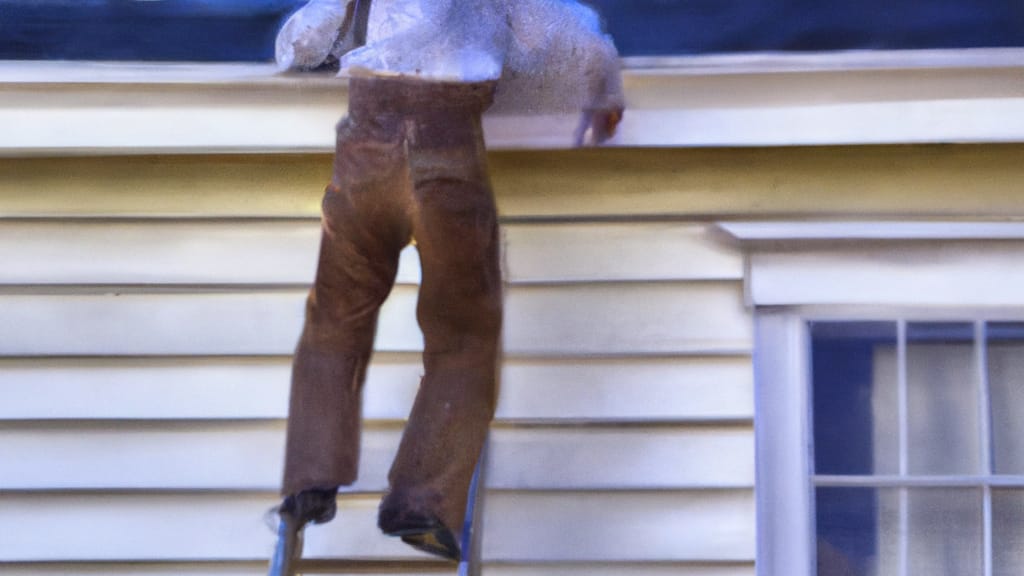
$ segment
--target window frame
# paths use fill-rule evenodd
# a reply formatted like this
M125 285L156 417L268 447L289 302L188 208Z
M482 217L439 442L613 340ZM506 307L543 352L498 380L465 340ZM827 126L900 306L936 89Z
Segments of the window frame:
M985 322L1018 322L1024 319L1024 291L1007 298L975 288L981 283L1000 284L1004 278L994 277L1003 262L1012 262L1024 253L1024 228L1013 222L736 222L720 224L720 228L743 246L747 261L746 287L748 304L754 309L755 418L758 576L814 576L816 572L816 544L811 387L810 322L841 321L895 321L900 328L900 378L905 380L906 322L972 322L976 340ZM920 287L900 285L901 278L890 279L888 285L874 286L864 298L831 275L837 267L852 266L851 274L868 273L873 282L884 276L888 264L876 257L879 253L897 253L909 243L924 247L924 253L902 258L900 266L923 266L922 274L946 274L957 290L934 301L914 303ZM1024 477L1008 477L997 483L987 453L982 456L985 474L973 477L971 487L983 488L982 537L985 576L992 574L992 490L1003 485L1024 487ZM986 346L975 346L975 370L983 400L978 409L984 412L988 407L987 364L984 357ZM986 413L979 422L985 436L991 429L991 420ZM784 277L789 287L764 286L765 282L778 284ZM895 293L892 299L879 298L887 289ZM867 258L849 258L859 252L868 254ZM928 486L928 481L910 483Z
M755 404L757 408L755 417L758 505L758 574L762 576L776 575L812 576L816 574L816 540L814 498L816 488L959 488L980 490L982 500L981 521L982 531L983 575L993 574L993 491L1002 488L1024 488L1024 476L995 473L991 457L992 425L985 327L990 322L1024 322L1024 313L1007 314L983 309L888 309L883 312L873 312L862 307L850 308L839 306L831 310L798 307L759 311L755 319ZM913 477L904 468L907 446L905 431L901 432L901 470L897 476L841 476L817 474L814 469L814 440L811 395L812 382L810 324L817 322L856 322L861 321L894 322L897 327L897 357L900 393L906 400L907 324L918 322L960 322L973 324L974 377L978 395L980 455L983 472L976 474L955 474ZM905 496L901 496L901 523L906 519ZM908 545L904 537L900 546Z

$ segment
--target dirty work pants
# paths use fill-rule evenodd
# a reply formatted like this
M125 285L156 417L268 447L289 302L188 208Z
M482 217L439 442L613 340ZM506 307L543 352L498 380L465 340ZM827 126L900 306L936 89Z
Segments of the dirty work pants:
M283 494L352 484L356 479L359 450L362 388L373 346L378 313L395 280L400 251L414 238L423 269L416 316L424 337L424 376L389 477L389 492L382 507L438 519L456 534L461 529L470 481L495 409L496 367L501 327L501 286L497 216L487 172L480 116L492 100L494 83L448 83L388 78L353 78L350 83L349 114L338 126L334 174L323 201L322 240L315 284L308 298L305 324L293 363Z

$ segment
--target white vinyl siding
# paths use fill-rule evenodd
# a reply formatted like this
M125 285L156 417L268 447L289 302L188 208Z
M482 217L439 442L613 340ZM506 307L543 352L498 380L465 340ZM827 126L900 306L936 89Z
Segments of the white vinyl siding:
M662 69L637 61L627 77L628 114L615 148L535 151L535 147L565 147L572 118L488 119L491 173L505 227L509 309L500 403L487 466L482 545L484 576L753 576L756 546L759 572L791 575L811 561L806 523L803 444L782 447L772 439L803 436L806 387L779 377L802 371L799 325L790 314L762 314L757 330L760 377L789 387L758 386L758 501L776 504L755 518L753 329L745 300L761 298L744 249L710 224L740 219L904 218L948 221L1024 217L1021 123L1020 50L940 53L893 62L878 53L687 60ZM331 166L332 126L346 105L334 80L266 77L266 68L5 63L0 69L0 364L0 572L14 576L253 576L265 573L274 538L261 516L277 499L290 359L314 265L320 200ZM366 392L364 473L332 524L310 529L308 553L347 574L388 571L409 576L452 572L377 534L374 513L387 464L421 372L414 315L416 260L411 250L404 258L396 295L388 304ZM900 254L879 253L880 268L847 259L840 269L815 261L802 269L821 281L851 268L859 273L900 272ZM903 146L924 141L1010 142L964 146ZM865 283L823 282L852 297ZM936 253L936 271L956 255Z
M687 219L732 220L739 218L864 218L869 215L947 220L1024 217L1018 184L1024 180L1024 144L990 146L887 146L717 149L615 148L541 152L509 151L490 154L488 159L500 214L515 221L683 217ZM13 218L63 217L235 219L317 218L331 163L331 156L307 154L270 155L195 154L184 156L147 156L24 158L0 157L0 194L4 215Z
M262 516L275 503L283 451L290 355L301 327L304 295L314 271L319 230L315 214L258 217L168 213L120 217L112 194L134 203L131 191L119 192L116 169L77 183L97 193L109 212L57 215L43 210L0 221L0 428L0 518L18 531L0 539L0 566L5 574L232 575L264 573L274 537ZM750 576L754 570L754 475L752 325L743 303L741 253L718 240L711 225L667 219L587 220L569 212L564 220L517 218L504 223L507 303L501 397L487 461L482 548L484 575L497 576L604 574L710 576ZM377 533L375 507L422 369L418 354L422 345L414 314L418 263L413 249L403 254L399 283L384 309L367 390L361 479L342 499L337 520L308 530L306 558L349 561L392 560L393 573L414 576L422 555ZM16 200L68 184L62 175L52 173L18 189ZM153 160L175 172L175 157ZM244 174L234 173L228 185L237 189ZM95 166L120 160L96 158Z

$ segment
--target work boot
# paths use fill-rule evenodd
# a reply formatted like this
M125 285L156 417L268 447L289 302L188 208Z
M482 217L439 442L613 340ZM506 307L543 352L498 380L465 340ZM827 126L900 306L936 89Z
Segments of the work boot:
M456 535L437 518L429 515L412 512L403 512L394 507L386 506L381 508L378 521L380 529L388 536L400 537L403 542L419 550L456 562L461 561L461 553Z
M336 515L336 503L337 487L330 489L315 489L302 491L297 494L287 496L281 505L275 510L279 518L278 539L268 572L269 576L294 576L297 564L302 554L303 528L309 523L321 524L330 521Z
M329 489L313 489L301 491L297 494L287 496L278 510L278 514L282 516L287 515L290 519L294 520L301 526L311 522L315 524L323 524L333 519L336 513L336 504L337 488Z

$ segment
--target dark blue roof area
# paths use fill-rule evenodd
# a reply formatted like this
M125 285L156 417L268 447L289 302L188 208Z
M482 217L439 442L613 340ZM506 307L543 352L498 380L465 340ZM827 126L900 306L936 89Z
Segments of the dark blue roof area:
M272 59L274 36L283 19L302 0L0 0L0 59L156 60L163 61L263 61Z
M621 51L628 55L722 53L762 51L815 51L861 49L908 49L1024 46L1024 0L591 0L604 17Z
M590 0L602 14L623 55L654 55L778 51L991 47L1024 46L1024 0ZM0 59L58 59L196 61L269 61L272 57L273 38L284 17L304 0L0 0Z

